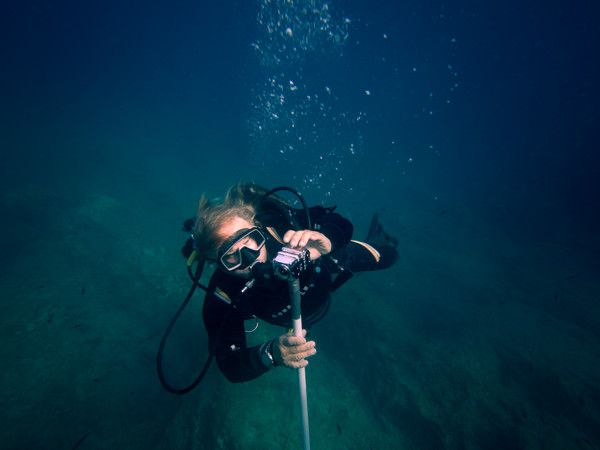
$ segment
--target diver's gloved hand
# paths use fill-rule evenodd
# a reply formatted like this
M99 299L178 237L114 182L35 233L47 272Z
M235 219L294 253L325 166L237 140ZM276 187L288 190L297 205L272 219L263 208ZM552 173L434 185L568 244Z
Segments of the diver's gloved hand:
M283 241L292 248L302 248L306 247L310 253L310 259L314 260L331 252L332 248L332 243L325 235L319 232L311 230L302 230L298 231L292 230L288 230L283 237Z
M291 368L299 368L307 366L308 362L305 358L316 354L315 343L314 341L306 341L305 337L300 338L293 335L293 333L289 333L282 335L273 342L273 359L277 364ZM303 330L303 336L306 336L306 330Z

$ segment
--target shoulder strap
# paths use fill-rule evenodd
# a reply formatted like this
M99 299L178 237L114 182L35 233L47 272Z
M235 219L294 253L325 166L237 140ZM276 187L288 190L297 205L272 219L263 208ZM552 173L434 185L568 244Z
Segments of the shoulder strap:
M266 226L265 228L273 238L279 242L280 244L284 245L283 239L281 237L273 227Z
M293 213L293 208L292 208L284 203L272 198L264 198L260 200L259 207L259 215L262 217L256 217L260 221L267 222L271 221L276 222L281 222L281 224L293 229L300 230L301 226ZM271 223L263 223L264 226L269 226Z

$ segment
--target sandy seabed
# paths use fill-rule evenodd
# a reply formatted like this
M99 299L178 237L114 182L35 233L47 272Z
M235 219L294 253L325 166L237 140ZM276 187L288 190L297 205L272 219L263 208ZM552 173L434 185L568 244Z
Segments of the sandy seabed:
M399 238L401 259L391 270L359 275L335 293L329 315L310 331L319 351L307 368L311 441L313 449L600 449L600 372L597 264L591 256L599 242L581 235L525 242L489 224L465 207L433 205L407 190L400 205L381 198L388 206L380 215L388 231ZM302 447L296 372L278 367L255 381L236 385L228 383L214 365L201 385L186 397L169 394L158 383L155 366L156 349L166 326L191 285L179 249L187 236L178 230L192 204L145 197L126 191L121 195L107 189L75 194L51 193L34 185L3 195L3 252L0 276L2 297L0 399L2 403L0 443L6 449L78 448L82 449L296 449ZM202 366L207 353L201 314L202 295L197 293L169 340L165 359L167 375L176 385L190 382ZM360 234L366 229L373 206L360 198L347 209ZM250 344L277 336L280 330L263 323L248 337Z

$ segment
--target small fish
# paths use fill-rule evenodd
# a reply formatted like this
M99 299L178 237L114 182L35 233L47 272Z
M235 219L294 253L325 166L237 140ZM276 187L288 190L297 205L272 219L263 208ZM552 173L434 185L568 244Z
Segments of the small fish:
M439 215L443 215L447 213L447 210L442 210Z
M85 294L86 289L86 285L84 283L82 286L81 292L81 296L84 296Z
M567 282L569 280L570 280L574 279L577 275L578 274L573 274L571 275L566 277Z
M533 372L533 367L532 363L530 363L528 364L529 372Z
M504 301L500 301L498 304L498 306L500 306L504 305Z
M581 407L584 407L585 406L585 402L583 397L580 394L579 399L579 403Z
M555 291L554 298L555 301L558 301L558 293L559 292Z

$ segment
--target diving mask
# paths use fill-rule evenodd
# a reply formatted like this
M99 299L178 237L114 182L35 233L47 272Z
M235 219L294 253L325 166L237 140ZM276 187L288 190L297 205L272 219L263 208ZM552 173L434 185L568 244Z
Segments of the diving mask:
M256 227L249 229L245 228L240 230L223 242L218 251L217 256L217 261L220 267L227 272L231 272L235 270L243 270L253 265L259 256L260 252L266 241L264 234Z

